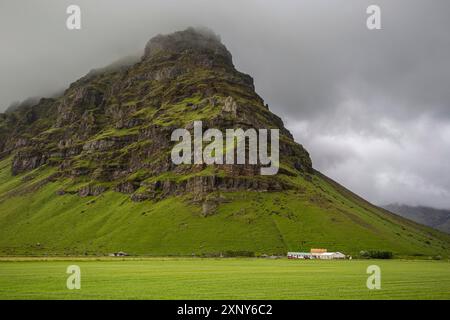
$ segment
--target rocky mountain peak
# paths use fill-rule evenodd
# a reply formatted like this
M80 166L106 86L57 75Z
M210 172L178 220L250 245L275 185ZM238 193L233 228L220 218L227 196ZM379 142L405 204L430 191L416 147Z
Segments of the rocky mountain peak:
M194 28L190 27L185 30L176 32L166 35L158 35L149 40L145 48L144 59L151 59L165 57L173 58L182 54L195 55L199 55L216 59L220 58L228 64L232 65L232 55L222 43L220 37L210 30L205 28Z

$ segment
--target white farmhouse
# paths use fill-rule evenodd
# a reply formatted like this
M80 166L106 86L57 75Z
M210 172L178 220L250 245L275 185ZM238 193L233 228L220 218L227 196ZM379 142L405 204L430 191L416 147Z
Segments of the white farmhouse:
M318 255L316 255L318 259L345 259L346 257L345 255L339 252L326 252Z
M288 252L287 255L288 259L311 259L312 257L313 256L309 253L303 252Z

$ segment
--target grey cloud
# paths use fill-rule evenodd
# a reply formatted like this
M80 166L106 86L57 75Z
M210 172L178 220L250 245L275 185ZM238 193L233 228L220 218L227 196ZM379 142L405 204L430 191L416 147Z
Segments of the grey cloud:
M450 122L440 122L430 117L421 117L408 122L389 119L379 123L378 130L393 129L393 134L362 134L357 131L349 129L339 131L331 127L329 131L320 125L321 120L306 121L298 123L294 122L287 122L296 137L303 137L306 148L310 151L315 162L315 167L325 172L352 190L379 204L398 202L408 203L414 205L425 205L443 208L449 208L450 190L450 163L446 159L450 159Z

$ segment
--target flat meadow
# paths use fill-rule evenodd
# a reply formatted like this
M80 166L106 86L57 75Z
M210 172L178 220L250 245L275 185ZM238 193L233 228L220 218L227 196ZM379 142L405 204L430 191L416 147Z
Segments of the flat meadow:
M243 258L116 258L0 258L0 299L450 299L450 261L412 260L355 260L333 261ZM369 276L366 272L369 265L378 265L381 271L381 290L369 290L365 284ZM65 272L70 265L80 266L81 276L81 289L69 290L65 284L69 275Z

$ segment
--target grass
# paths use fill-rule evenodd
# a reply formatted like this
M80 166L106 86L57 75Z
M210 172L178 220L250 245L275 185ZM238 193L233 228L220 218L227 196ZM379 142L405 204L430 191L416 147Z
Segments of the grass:
M163 126L176 125L180 127L184 127L187 124L193 123L194 121L210 119L217 115L221 109L215 108L210 105L206 105L193 111L191 104L194 105L200 104L202 100L197 96L192 96L194 97L187 98L177 103L164 105L161 109L161 113L157 117L153 119L153 123L159 125Z
M224 259L178 258L124 259L119 258L85 259L59 259L39 260L27 258L20 260L8 258L0 261L0 299L450 299L450 266L448 261L367 260L337 261L305 261L281 259L228 258ZM74 264L81 267L81 290L67 290L66 285L66 267ZM378 265L381 270L381 290L369 290L366 286L367 277L366 270L369 265Z

